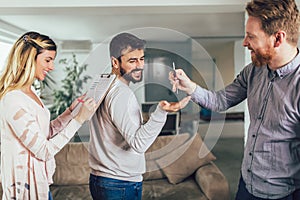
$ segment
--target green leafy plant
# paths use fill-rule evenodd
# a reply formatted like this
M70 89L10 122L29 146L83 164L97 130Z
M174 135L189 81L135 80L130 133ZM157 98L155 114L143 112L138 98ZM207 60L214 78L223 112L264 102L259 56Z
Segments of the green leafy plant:
M83 77L83 73L87 68L87 64L86 64L79 66L79 64L76 58L76 56L73 52L71 59L64 58L59 60L59 64L65 65L64 70L66 74L65 78L62 79L62 86L58 89L54 89L53 92L53 103L51 107L50 106L51 118L53 119L66 110L76 98L82 95L83 86L90 78L91 80L91 76L85 75Z

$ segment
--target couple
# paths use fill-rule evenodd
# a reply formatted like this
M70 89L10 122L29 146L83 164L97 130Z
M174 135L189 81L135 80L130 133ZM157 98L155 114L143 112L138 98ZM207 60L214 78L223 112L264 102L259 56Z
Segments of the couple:
M71 112L79 102L75 100L68 109L50 123L50 113L32 87L34 79L44 80L48 72L54 69L54 60L56 56L56 45L52 39L36 32L27 32L15 42L9 55L7 64L1 76L0 85L1 168L1 173L3 193L2 199L53 199L49 188L55 168L54 155L60 151L70 140L83 123L90 118L96 108L95 100L89 98L84 101L79 113L73 118ZM142 123L140 107L133 92L129 87L130 82L138 82L142 80L142 73L144 65L144 57L145 41L127 33L123 33L114 37L110 44L112 71L117 77L106 97L90 121L91 132L90 151L90 164L92 171L90 178L90 185L91 193L94 199L111 199L110 195L114 195L121 199L123 194L128 199L141 198L142 186L142 175L145 171L145 162L144 153L153 142L160 132L166 120L167 113L176 111L185 107L189 101L190 97L185 98L179 102L171 103L161 100L146 125ZM98 186L105 185L114 180L120 186L125 185L126 193L106 192L101 191Z

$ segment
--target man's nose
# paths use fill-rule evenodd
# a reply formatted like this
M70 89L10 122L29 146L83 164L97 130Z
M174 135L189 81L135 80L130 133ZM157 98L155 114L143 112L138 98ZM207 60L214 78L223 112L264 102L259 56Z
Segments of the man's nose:
M144 60L137 60L137 68L142 69L144 68Z
M243 41L243 46L246 47L247 47L249 43L248 42L247 38L245 37Z

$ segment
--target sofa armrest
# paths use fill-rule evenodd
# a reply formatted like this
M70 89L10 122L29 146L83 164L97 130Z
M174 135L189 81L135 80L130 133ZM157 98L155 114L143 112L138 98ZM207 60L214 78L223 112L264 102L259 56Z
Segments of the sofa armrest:
M203 192L209 200L229 200L230 198L229 184L226 178L216 165L212 162L210 162L210 163L199 168L198 169L195 174L195 179L198 184Z

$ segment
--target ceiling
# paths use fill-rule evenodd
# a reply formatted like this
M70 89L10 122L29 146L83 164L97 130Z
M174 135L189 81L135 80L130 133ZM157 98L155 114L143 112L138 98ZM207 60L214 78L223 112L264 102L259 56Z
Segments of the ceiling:
M26 31L33 30L49 35L56 40L61 41L75 41L79 42L86 41L93 43L99 43L122 31L128 31L145 27L154 27L179 32L198 41L205 46L218 45L222 43L234 40L242 40L244 33L244 11L245 5L248 0L215 0L211 1L205 0L172 0L122 0L54 0L50 1L22 0L1 0L0 5L0 40L10 40L11 43L18 37ZM169 35L160 34L159 35L148 33L146 40L172 40Z
M52 0L50 3L42 2L37 3L33 0L21 1L23 0L2 0L0 3L0 37L11 38L13 42L16 37L29 30L34 30L49 35L59 41L89 41L92 43L99 43L112 36L120 32L145 27L154 27L164 29L168 29L181 33L199 41L204 45L217 45L222 42L226 42L243 38L244 32L244 12L245 0L216 0L209 3L205 0L188 0L184 3L176 1L166 0L163 3L157 0L147 1L132 1L103 0L99 1L95 0L87 0L83 2L65 0L61 2L58 0ZM162 34L155 38L150 32L145 40L168 40L173 39L168 36Z

